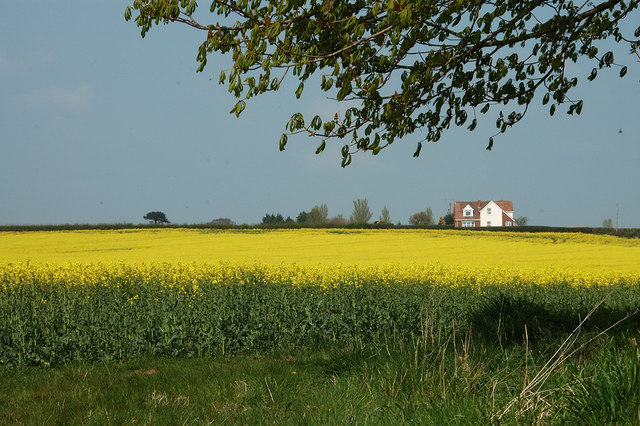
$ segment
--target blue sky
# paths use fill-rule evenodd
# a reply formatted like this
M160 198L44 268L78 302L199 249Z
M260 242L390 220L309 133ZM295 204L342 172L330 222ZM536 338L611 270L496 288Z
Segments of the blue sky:
M496 140L493 151L485 151L487 140L495 131L493 122L478 126L475 132L453 128L437 143L424 145L420 158L412 158L419 135L407 137L375 157L356 155L348 168L340 168L339 146L329 147L322 155L314 155L318 140L302 136L290 138L285 152L278 151L278 140L292 112L332 114L336 105L317 90L307 89L299 101L290 90L252 99L239 119L229 113L236 100L217 82L220 69L229 67L229 58L212 56L204 73L196 73L196 53L202 33L177 24L154 28L143 40L136 25L123 19L126 1L23 1L4 4L0 24L0 224L39 224L141 222L148 211L161 210L173 223L201 223L225 216L239 223L259 223L266 212L295 217L301 211L326 202L330 216L351 214L354 199L367 198L376 219L386 204L394 222L407 223L409 216L430 206L436 215L443 215L454 200L513 199L516 216L528 216L530 224L556 226L600 226L604 218L615 218L618 202L620 227L640 227L640 62L618 47L616 61L630 66L626 78L618 78L618 68L605 71L592 83L585 81L593 65L584 62L573 66L581 83L571 97L585 99L581 117L568 116L561 107L552 118L536 99L525 120ZM292 79L287 87L296 89Z

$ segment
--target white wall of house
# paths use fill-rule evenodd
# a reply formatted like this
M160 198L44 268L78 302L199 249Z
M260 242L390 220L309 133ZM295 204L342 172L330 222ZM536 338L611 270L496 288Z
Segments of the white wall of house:
M494 202L490 201L480 212L480 227L495 226L503 226L502 219L503 210Z

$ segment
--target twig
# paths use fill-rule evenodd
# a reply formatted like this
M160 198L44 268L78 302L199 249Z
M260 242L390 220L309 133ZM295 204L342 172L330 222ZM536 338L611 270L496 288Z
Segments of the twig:
M274 404L275 402L273 396L268 383L266 377L264 378L266 386L266 387L269 393L271 399Z

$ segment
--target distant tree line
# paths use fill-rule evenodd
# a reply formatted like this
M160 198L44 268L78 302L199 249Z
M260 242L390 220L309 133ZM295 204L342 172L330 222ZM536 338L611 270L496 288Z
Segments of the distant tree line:
M290 217L285 218L281 213L267 213L262 219L261 225L292 225L294 224L307 226L328 225L340 226L341 225L365 225L370 223L373 217L373 213L369 206L368 199L364 198L362 199L357 199L353 201L353 209L348 219L341 214L330 217L328 208L326 204L315 205L309 211L303 210L297 215L295 220ZM448 212L442 216L436 221L432 209L429 207L422 211L418 212L410 216L408 221L411 226L431 226L435 225L444 226L452 226L454 223L453 213ZM374 224L381 225L393 225L390 212L386 204L381 211L380 215ZM401 221L396 224L401 226Z
M260 224L273 226L290 225L316 226L325 225L339 226L344 225L364 225L369 224L373 216L367 198L353 200L353 211L347 220L341 213L330 218L327 204L314 205L309 211L302 210L297 216L295 220L289 216L285 217L280 213L266 213ZM408 219L409 225L418 227L429 226L454 226L454 214L450 211L439 217L437 221L431 208L427 207L424 211L420 211L413 214ZM165 214L160 211L153 211L146 214L143 218L153 224L170 224ZM378 219L373 224L380 225L393 225L389 210L385 204ZM235 222L228 218L219 218L211 221L208 225L221 226L236 226ZM515 218L516 225L522 227L528 225L528 218L524 216ZM612 228L611 219L606 219L603 223L603 228ZM397 225L403 225L399 221Z
M0 232L27 232L50 231L87 230L115 230L149 228L154 228L158 225L123 222L113 223L87 224L78 223L70 224L26 225L0 225ZM522 232L535 233L539 232L552 233L575 233L609 235L625 238L640 238L640 228L606 228L601 226L595 227L580 227L572 226L557 227L534 225L516 226L508 229L512 232ZM243 224L239 225L232 222L230 225L224 225L209 223L173 223L162 225L168 228L203 229L208 229L215 227L242 229L262 229L265 225L259 224L251 225ZM487 227L483 228L456 228L462 231L503 232L505 228L499 227ZM362 226L362 228L377 228L376 223ZM400 225L399 228L404 229L412 228L412 225ZM346 223L348 227L353 227L357 228L361 226ZM292 227L301 227L294 220Z
M262 222L262 224L271 225L277 225L289 223L294 223L293 219L289 218L288 216L285 220L282 214L277 213L279 214L267 214L263 217Z

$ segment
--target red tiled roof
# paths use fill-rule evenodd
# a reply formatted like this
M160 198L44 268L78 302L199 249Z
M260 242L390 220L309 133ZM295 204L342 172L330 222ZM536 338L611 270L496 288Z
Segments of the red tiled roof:
M510 200L501 200L499 201L494 201L503 211L508 212L512 212L514 211L513 206L513 202Z

